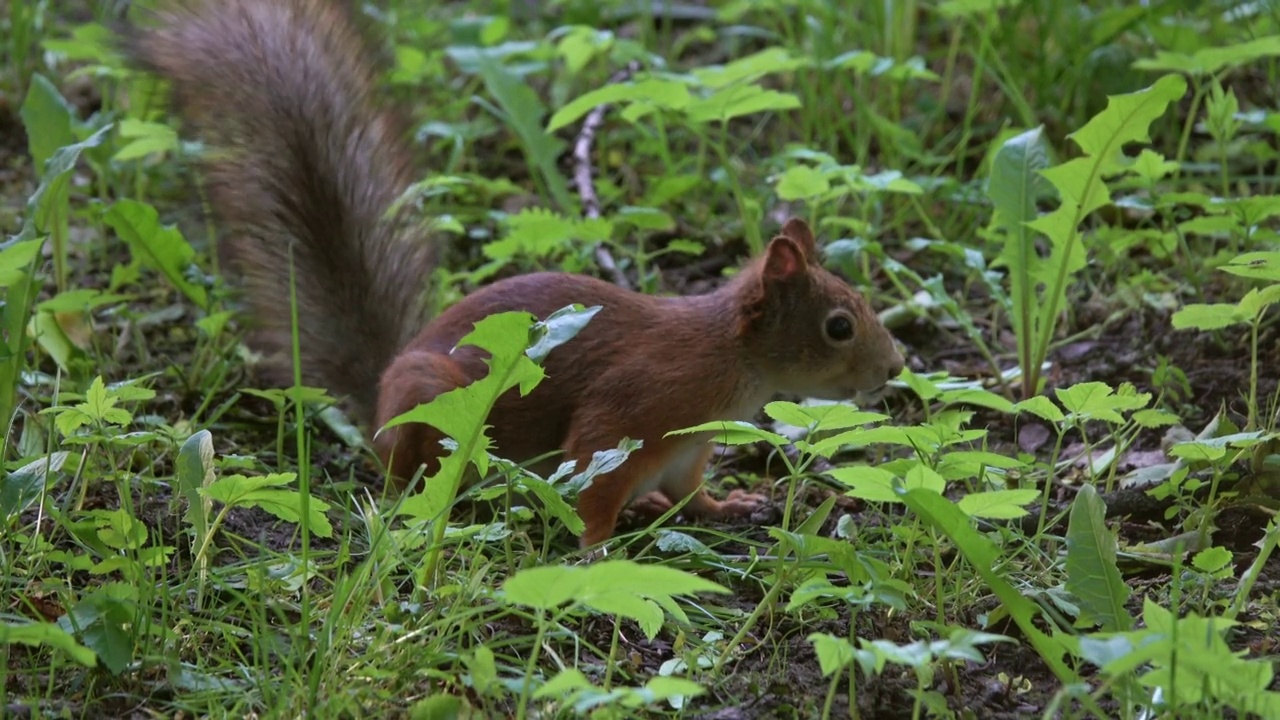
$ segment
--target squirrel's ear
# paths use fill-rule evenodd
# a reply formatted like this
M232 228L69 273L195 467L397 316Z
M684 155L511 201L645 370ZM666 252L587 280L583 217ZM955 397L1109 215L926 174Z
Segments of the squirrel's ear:
M799 217L791 217L786 222L781 230L781 235L797 242L807 258L815 258L817 253L816 239L809 225Z
M785 235L781 235L772 239L766 250L763 266L763 276L765 280L774 281L787 280L805 271L807 260L803 249L795 239Z

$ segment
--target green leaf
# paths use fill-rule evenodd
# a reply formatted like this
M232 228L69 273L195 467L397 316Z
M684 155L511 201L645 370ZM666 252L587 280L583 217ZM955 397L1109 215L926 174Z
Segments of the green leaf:
M1124 606L1130 593L1116 565L1116 539L1105 523L1105 504L1091 484L1085 483L1081 488L1072 504L1066 538L1067 548L1066 566L1067 576L1066 589L1078 599L1084 620L1100 623L1104 631L1128 631L1132 620Z
M1036 283L1045 286L1035 303L1029 301L1015 307L1015 323L1032 337L1020 345L1020 365L1024 375L1023 387L1024 397L1038 390L1039 374L1066 300L1066 292L1070 279L1086 265L1086 251L1078 229L1087 216L1112 201L1104 178L1126 171L1129 163L1122 150L1128 144L1148 141L1149 125L1166 112L1168 105L1186 93L1186 80L1179 76L1171 75L1160 79L1150 87L1137 92L1109 97L1106 108L1070 136L1083 152L1083 156L1040 172L1053 185L1060 200L1058 208L1027 223L1026 227L1041 233L1049 240L1049 255L1039 260L1031 259L1024 244L1021 256L1011 259L1025 263L1030 268L1018 282L1026 283L1026 293L1035 292ZM1016 218L1027 209L1016 192L1009 192L1002 202Z
M783 47L771 47L737 59L724 65L700 67L694 69L692 74L703 86L716 89L737 86L755 81L766 75L782 72L788 72L810 64L809 58L792 56L791 51Z
M282 486L292 483L297 475L293 473L276 473L265 476L252 478L241 475L234 475L222 478L197 489L200 495L233 507L258 507L287 522L297 523L301 520L302 504L302 494L298 491L282 489ZM332 537L333 529L325 514L330 505L312 496L309 501L309 512L307 519L312 533L323 538Z
M194 265L195 253L176 226L160 226L156 209L150 204L129 199L123 199L116 202L105 216L105 220L128 245L134 256L139 258L149 267L159 272L193 302L202 308L208 308L208 300L205 288L190 281L187 277L188 270Z
M1031 353L1033 340L1040 332L1039 323L1043 318L1036 311L1039 300L1036 292L1038 279L1044 276L1044 261L1036 251L1033 234L1028 224L1037 217L1036 199L1044 182L1039 173L1050 165L1042 126L1013 137L1003 143L992 162L987 192L993 203L992 225L1003 230L1003 244L997 261L1008 268L1010 287L1010 317L1018 347L1019 362L1024 374L1031 374L1029 364L1035 361Z
M200 430L184 441L179 451L175 472L175 476L178 492L186 499L187 507L183 518L193 532L192 547L197 550L204 546L208 532L211 512L211 498L201 494L200 490L208 488L215 480L213 464L213 445L211 433L207 430ZM202 574L207 570L209 558L206 554L197 558Z
M1036 625L1037 606L1009 583L996 569L1002 567L999 550L993 542L973 529L970 518L944 497L929 490L915 489L903 493L902 500L928 524L945 535L953 542L969 564L996 596L1038 653L1061 683L1068 685L1079 682L1079 678L1062 660L1067 649L1059 639L1045 634Z
M119 136L130 140L114 154L112 160L121 162L138 159L156 153L175 152L179 147L179 139L176 131L170 124L143 121L132 118L125 118L119 124Z
M125 583L110 583L99 587L83 597L57 623L62 630L78 634L85 647L91 649L112 674L119 675L132 663L134 651L134 632L139 627L135 622L137 611L137 588Z
M35 647L46 646L67 654L76 662L87 667L94 667L97 663L97 656L94 651L77 643L73 636L57 625L51 623L4 620L0 622L0 644L6 645L21 644Z
M37 257L42 244L42 240L27 240L5 243L0 250L0 287L8 287L27 277L32 264Z
M988 15L1000 9L1019 5L1022 0L946 0L937 6L936 11L945 18L953 21L960 20L977 15Z
M478 54L478 70L488 92L500 104L501 110L490 107L492 112L506 122L519 138L531 166L537 170L560 211L569 212L576 208L557 162L565 147L565 143L543 129L541 125L546 109L531 85L509 68L499 63L491 53L483 51Z
M691 101L691 96L685 83L676 80L656 78L648 78L632 82L607 85L579 96L565 105L553 115L548 123L547 132L553 132L580 119L593 109L601 105L622 103L648 105L669 110L684 110Z
M1219 546L1214 546L1199 552L1192 559L1193 566L1199 571L1210 574L1217 574L1227 569L1231 564L1233 557L1231 551Z
M576 304L553 312L544 320L534 323L530 330L532 341L525 353L534 361L540 363L557 347L574 338L591 320L602 307L598 305L586 308Z
M1280 282L1280 251L1256 251L1242 254L1230 260L1226 264L1219 267L1219 269L1238 276L1275 282Z
M787 444L787 439L783 436L760 428L751 423L743 421L712 421L691 427L668 432L664 437L709 432L715 433L712 438L715 442L728 445L743 445L763 441L768 442L776 447L780 447Z
M779 177L776 190L779 198L788 201L805 200L822 196L829 192L832 186L826 174L812 167L805 165L797 165L788 169Z
M895 474L882 468L863 465L838 467L824 473L848 487L847 495L869 501L898 503L902 500L900 494L895 488ZM945 479L935 471L920 462L908 470L900 485L905 488L918 488L937 493L944 492L946 484Z
M1025 516L1028 512L1023 506L1034 502L1040 497L1040 491L1033 488L1023 489L1000 490L970 493L960 499L957 505L964 513L972 517L995 519L1010 519Z
M1193 304L1187 305L1175 312L1171 318L1172 327L1176 329L1195 329L1203 331L1218 329L1251 321L1252 317L1246 314L1235 304L1217 303L1219 304Z
M1133 68L1146 70L1182 72L1192 75L1214 75L1224 68L1237 67L1264 58L1280 55L1280 35L1272 35L1232 45L1207 47L1190 54L1175 52L1158 51L1155 57L1140 59L1134 62Z
M71 177L82 152L99 146L113 127L108 123L83 141L61 147L54 152L45 165L40 184L35 193L28 198L27 211L22 230L16 239L22 241L34 239L40 234L53 232L53 225L59 225L63 233L67 232L68 200Z
M676 596L706 592L729 593L728 589L716 583L676 569L654 564L642 564L627 560L607 560L592 563L586 566L543 566L520 571L503 583L501 596L504 601L543 610L551 610L567 603L592 609L596 612L617 615L637 621L649 638L654 637L661 624L661 607L671 612L679 610L672 600Z
M847 639L839 637L826 633L812 633L807 638L814 647L823 677L829 677L834 673L840 671L852 663L855 657L855 649Z
M1056 389L1055 393L1062 404L1073 417L1084 420L1099 420L1118 425L1125 421L1120 412L1128 412L1144 408L1150 401L1151 397L1149 393L1125 392L1122 385L1122 392L1118 392L1105 383L1099 382L1084 382L1065 388Z
M38 458L0 477L0 520L11 521L27 509L47 488L50 481L49 475L60 470L69 456L68 451L57 451L48 456Z
M762 112L791 110L800 107L799 98L794 94L765 89L755 85L734 85L718 91L706 98L693 102L686 111L688 119L694 123L709 123L714 122L725 123L735 118Z
M592 244L608 241L613 233L613 226L610 221L602 219L573 219L545 208L528 208L505 219L506 233L501 239L485 244L482 250L487 259L506 260L516 258L547 259L573 249L581 244Z
M76 140L73 130L74 110L52 83L38 72L31 76L27 95L20 112L28 138L28 148L37 172L44 171L46 162L61 148L72 144Z

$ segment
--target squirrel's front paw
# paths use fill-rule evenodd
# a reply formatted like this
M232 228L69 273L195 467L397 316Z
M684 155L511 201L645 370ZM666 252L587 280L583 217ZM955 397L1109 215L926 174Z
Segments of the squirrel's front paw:
M746 492L742 490L732 490L719 505L720 514L727 517L752 515L757 511L769 507L770 503L769 498L763 495Z
M672 502L659 492L650 492L635 499L628 508L639 517L649 521L655 520L670 510L673 506Z

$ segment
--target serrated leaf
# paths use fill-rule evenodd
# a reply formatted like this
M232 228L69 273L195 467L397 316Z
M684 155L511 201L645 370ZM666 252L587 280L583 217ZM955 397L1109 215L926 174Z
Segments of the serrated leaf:
M826 173L806 165L796 165L786 170L778 179L776 191L780 199L788 201L805 200L822 196L829 192L832 187Z
M232 507L258 507L287 522L298 523L302 518L302 495L298 491L283 489L282 486L292 483L296 476L292 473L278 473L260 477L248 477L241 475L234 475L222 478L198 489L201 496L216 500ZM313 497L309 501L307 521L313 534L325 538L332 537L333 529L325 514L329 507L327 503Z
M1192 304L1185 306L1174 313L1171 318L1171 324L1174 329L1195 329L1204 331L1218 329L1241 323L1249 322L1252 318L1241 311L1235 304L1218 303L1216 304Z
M159 272L194 303L203 308L207 307L208 300L205 288L188 280L187 273L194 263L195 252L175 226L161 226L156 209L150 204L129 199L123 199L116 202L107 213L104 219L128 245L132 254L149 267Z
M1023 489L1000 490L970 493L961 498L956 505L969 516L991 519L1010 519L1025 516L1028 512L1024 506L1036 501L1040 496L1040 491L1033 488Z

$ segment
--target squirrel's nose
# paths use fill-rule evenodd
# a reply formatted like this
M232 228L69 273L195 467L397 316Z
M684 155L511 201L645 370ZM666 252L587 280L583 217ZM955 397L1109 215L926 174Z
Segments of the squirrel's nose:
M897 378L902 372L905 367L905 360L901 352L896 352L894 357L889 363L887 367L887 376L886 381L891 381Z

